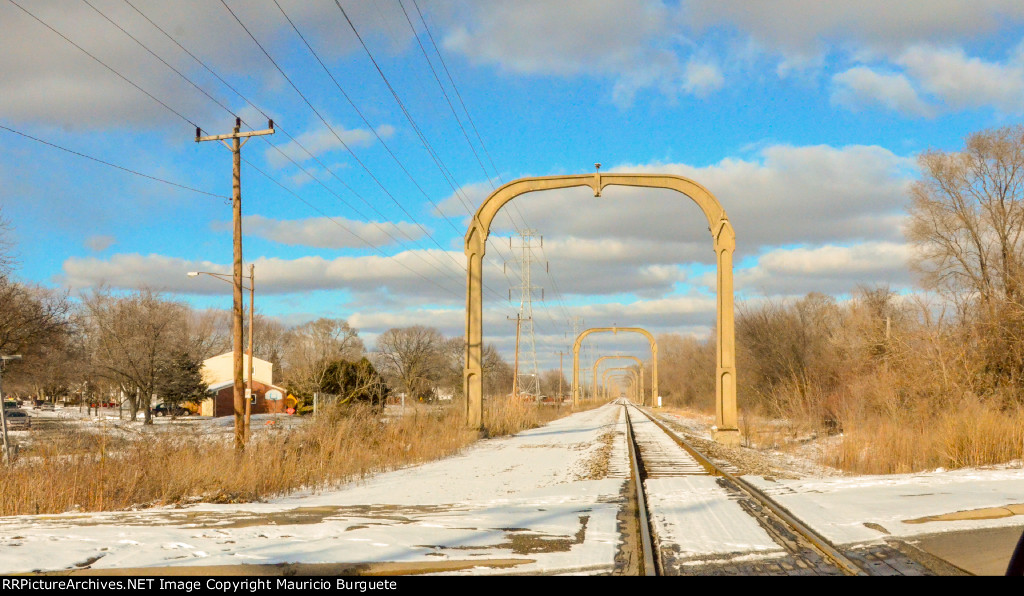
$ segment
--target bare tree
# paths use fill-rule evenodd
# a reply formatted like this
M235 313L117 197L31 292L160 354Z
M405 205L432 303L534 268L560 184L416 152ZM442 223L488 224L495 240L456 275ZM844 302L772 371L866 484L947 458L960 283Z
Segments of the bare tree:
M13 251L14 247L14 243L10 238L11 227L9 223L2 215L2 209L0 209L0 277L10 275L14 268L15 263L15 259Z
M445 338L436 328L417 325L404 328L392 328L381 334L377 341L377 352L381 370L387 376L391 378L398 389L412 399L428 399L432 396L437 383L441 377L444 366L444 357Z
M715 389L715 343L711 337L700 339L673 333L659 335L657 339L659 363L658 374L659 390L667 403L678 405L708 405L714 403ZM645 379L649 379L650 367L644 366ZM645 380L645 386L650 387L649 381Z
M322 390L331 364L338 360L357 361L362 357L364 346L358 335L358 330L352 328L345 320L321 318L298 327L290 331L285 338L284 357L287 381L295 391L308 396Z
M66 295L53 291L16 282L5 276L0 276L0 353L8 354L28 351L37 346L43 346L48 342L66 333L69 323L68 318L71 308Z
M282 371L284 357L288 343L288 330L283 324L276 320L256 313L254 323L255 330L254 343L255 357L270 361L278 371ZM348 356L352 356L355 351L354 347L348 350ZM362 351L361 344L358 351Z
M174 353L187 344L185 326L188 310L183 304L165 300L149 289L143 289L122 297L114 296L102 290L85 297L83 303L87 313L89 326L88 344L94 366L99 374L117 383L127 395L132 419L142 408L146 424L151 423L152 395L156 392L161 370L166 368Z
M504 360L496 348L491 344L486 344L483 349L482 362L483 388L484 395L495 396L503 396L510 392L514 373L513 366Z
M941 292L958 306L962 320L976 329L975 339L986 360L985 372L991 376L995 387L1017 388L1024 379L1024 207L1024 125L982 131L969 136L960 152L929 151L920 156L921 179L912 186L911 222L906 234L918 251L913 265L922 273L925 286Z

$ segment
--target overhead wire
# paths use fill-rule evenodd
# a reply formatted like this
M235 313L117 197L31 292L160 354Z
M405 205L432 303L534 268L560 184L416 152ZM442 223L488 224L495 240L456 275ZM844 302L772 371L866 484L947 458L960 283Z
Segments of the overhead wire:
M135 83L91 53L86 50L59 31L13 0L8 0L23 12L107 69L121 79L198 130L203 131L202 127ZM83 157L145 177L221 198L231 198L221 195L217 195L147 175L71 150L59 146L6 127L7 130ZM333 222L358 238L362 237L329 217ZM268 176L249 162L246 163L283 188L281 184ZM419 275L416 271L399 261L399 265L413 273ZM450 292L432 280L423 278L446 290ZM372 248L377 248L371 243L363 239ZM303 201L308 205L312 206L308 202Z
M400 247L405 244L385 229L381 222L374 222L368 217L288 155L278 146L262 135L260 139L312 180L316 182L343 204L369 223L374 225ZM222 77L202 60L196 56L128 0L123 1L207 71L265 118L271 120L270 116L261 108L250 100ZM284 135L350 192L369 206L377 215L386 220L386 216L382 213L303 145L299 140L294 137L278 122L276 130ZM387 222L410 241L416 241L393 222ZM193 82L175 69L178 74L195 86ZM215 100L222 107L233 114L232 110ZM418 257L425 262L424 257ZM145 46L136 39L139 44Z
M479 131L437 44L417 0L413 0L420 22L430 41L452 88L487 158L499 181L501 181L501 175ZM402 0L397 0L426 61L454 117L486 176L490 177L456 111L448 94L421 41ZM557 301L562 310L568 325L571 317L562 297L562 293L556 281L546 266L545 273L552 283ZM530 227L518 205L513 202L512 207L522 221L524 226ZM521 235L522 231L508 212L504 212L513 226ZM552 324L558 327L545 304L544 310ZM545 254L543 261L548 261ZM491 184L492 190L495 185Z
M430 239L440 250L461 268L464 268L437 240L387 189L380 180L351 149L343 140L326 119L278 64L265 48L231 8L225 0L221 0L222 4L267 58L275 68L285 79L293 89L349 153L352 157L381 189L388 198L419 227L426 237Z
M386 75L349 15L337 0L335 0L335 4L384 83L403 114L441 174L452 190L454 194L466 209L468 215L472 216L474 212L466 197L464 192L449 169L434 148ZM431 201L439 212L441 208ZM492 290L493 295L497 293Z
M0 128L7 131L60 150L111 167L121 170L128 173L182 189L201 194L218 198L231 199L230 196L217 194L199 189L186 185L143 173L72 149L42 139L0 124Z
M138 39L86 0L81 0L87 5L114 26L192 86L208 98L230 114L237 117L234 111L229 108L169 63ZM263 139L279 153L308 176L322 186L331 194L361 217L371 223L368 217L331 189L325 185L317 178L279 148L268 140ZM137 8L126 0L126 3L194 59L200 62L208 70L213 71L156 24ZM295 139L285 133L294 143L305 151L319 164L333 174L333 171L324 164ZM404 244L387 231L383 226L376 224L378 229L399 245ZM356 196L361 196L338 176L334 175L337 180ZM234 88L228 85L232 90L269 119L264 112L247 100ZM346 227L345 229L367 244L373 245ZM399 233L403 232L396 224L391 224ZM213 73L218 79L227 84L220 76ZM414 241L408 234L404 234L410 241ZM377 212L382 218L386 217L378 211ZM418 255L420 259L425 261L422 256ZM444 269L437 269L443 273ZM333 223L339 223L332 219Z

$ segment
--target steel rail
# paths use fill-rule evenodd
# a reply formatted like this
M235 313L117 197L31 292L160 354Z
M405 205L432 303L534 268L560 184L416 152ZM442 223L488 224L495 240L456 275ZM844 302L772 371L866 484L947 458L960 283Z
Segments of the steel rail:
M636 489L637 512L640 538L642 546L643 556L642 563L643 575L648 576L660 575L660 557L656 560L654 556L653 541L651 533L643 481L640 475L639 457L633 435L632 426L627 410L624 410L626 425L626 436L633 479Z
M691 455L712 474L723 477L734 484L776 515L807 541L812 548L831 561L846 575L867 575L867 573L839 551L825 538L811 529L796 518L786 509L751 484L735 476L713 463L655 416L633 404L627 404L627 408L632 407L648 418Z

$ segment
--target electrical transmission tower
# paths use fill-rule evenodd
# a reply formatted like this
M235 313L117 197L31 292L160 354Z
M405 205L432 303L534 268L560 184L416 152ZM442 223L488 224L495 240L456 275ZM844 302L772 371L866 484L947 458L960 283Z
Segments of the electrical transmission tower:
M520 344L517 340L516 361L523 365L516 367L515 374L514 390L537 397L541 396L539 367L537 360L533 318L532 301L536 291L540 290L541 301L544 297L544 289L531 284L531 272L533 263L538 262L533 253L534 240L539 241L539 246L543 247L543 237L538 234L536 230L525 229L520 232L521 241L519 246L514 245L510 236L509 243L510 249L520 251L519 265L521 282L518 287L520 294L519 312L516 318L520 334L524 341L523 358L519 354ZM509 300L513 299L511 287L509 293Z

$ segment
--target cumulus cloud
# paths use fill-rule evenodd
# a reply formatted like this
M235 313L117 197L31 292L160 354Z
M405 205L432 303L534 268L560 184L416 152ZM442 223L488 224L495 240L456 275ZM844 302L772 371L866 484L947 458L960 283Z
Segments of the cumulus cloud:
M687 92L699 97L704 97L724 86L724 77L718 66L712 63L691 59L685 67L683 87Z
M699 30L718 25L731 26L747 34L767 47L791 55L809 55L821 53L825 41L852 42L885 49L899 49L911 43L926 41L934 42L968 38L1001 29L1024 20L1024 4L1014 0L993 0L981 3L972 3L959 0L937 0L911 1L895 3L887 0L834 0L827 2L808 2L804 0L778 0L771 2L749 2L745 0L689 0L685 6L685 21Z
M908 263L913 250L908 244L893 242L868 242L847 246L830 244L814 247L778 248L761 255L754 266L736 272L736 287L738 291L766 295L801 295L812 291L837 294L850 292L860 285L888 284L894 287L908 287L913 283Z
M183 124L180 119L10 3L0 4L0 22L4 23L0 44L0 111L11 121L28 121L74 129L115 127L162 129ZM93 55L181 113L197 121L224 117L223 111L86 4L51 0L18 3ZM274 68L224 7L201 0L179 0L175 2L140 0L131 4L223 76L243 75L248 79L267 86L274 84ZM325 58L337 57L359 47L335 4L281 0L281 5ZM126 3L101 0L92 3L102 12L183 73L205 83L205 71ZM273 3L234 2L229 5L250 30L273 53L280 51L281 44L294 38L290 26ZM365 36L374 36L389 28L377 12L383 10L391 23L402 17L398 5L345 1L345 8ZM231 98L210 81L210 87L223 103ZM411 39L411 35L392 40L391 48L402 47Z
M890 240L902 238L900 224L908 202L906 191L915 171L914 159L897 155L882 147L855 145L845 147L772 145L765 147L749 158L726 158L717 163L699 167L683 163L621 164L610 169L616 172L679 174L699 182L716 196L728 214L737 234L738 250L749 254L761 246L863 240ZM594 198L590 189L578 188L523 195L515 200L525 219L553 240L559 235L588 239L615 238L631 241L685 242L697 247L708 243L707 220L692 201L672 191L623 187L607 187L600 198ZM497 234L510 232L496 224ZM684 261L693 257L689 252L681 256ZM708 247L705 259L712 254Z
M404 241L408 238L416 240L423 236L423 232L417 224L402 222L365 222L352 220L339 216L310 218L299 220L279 220L257 215L243 217L243 228L246 234L259 237L286 245L336 249L347 248L364 248L369 244L378 247ZM215 229L230 230L230 222L216 224Z
M95 252L101 252L107 249L116 241L115 237L108 235L91 235L85 241L86 247Z
M455 303L465 301L464 271L459 264L465 261L463 255L435 250L404 251L389 257L373 256L325 258L319 257L304 257L296 259L261 258L254 261L259 281L258 291L262 294L278 295L323 290L342 290L356 294L371 296L380 291L395 295L416 296L422 302L440 300ZM160 255L117 254L106 260L89 257L72 257L63 262L64 283L72 288L81 289L104 285L115 288L132 289L148 286L166 291L194 294L219 294L224 292L223 282L203 276L191 279L184 274L189 271L206 271L229 274L230 266L204 261L196 261Z
M290 164L289 158L300 164L328 152L340 149L345 145L352 147L364 147L376 142L372 131L363 128L353 129L346 129L341 125L331 124L331 128L320 126L314 129L300 134L293 140L265 150L266 159L272 167L281 168ZM389 125L380 125L375 131L381 138L386 139L393 135L395 131L394 127Z
M608 77L614 79L613 100L620 105L628 105L639 90L651 87L671 96L681 92L702 97L722 87L724 78L717 66L707 60L685 60L690 44L681 39L676 24L678 9L657 0L593 0L586 2L559 3L542 0L527 0L514 3L495 1L463 3L440 13L447 14L450 27L444 38L445 47L479 64L492 64L508 72L531 75Z
M833 104L842 106L857 111L876 106L880 106L889 110L911 115L928 117L934 115L935 111L933 107L921 99L911 83L905 75L898 73L883 73L864 66L858 66L833 76L832 81L834 87L831 98Z
M906 68L906 73L919 82L923 89L941 99L952 108L959 109L992 106L1007 112L1020 113L1024 107L1024 57L1019 54L1004 63L986 61L976 57L968 57L961 48L940 48L932 46L914 46L898 56L897 62Z

